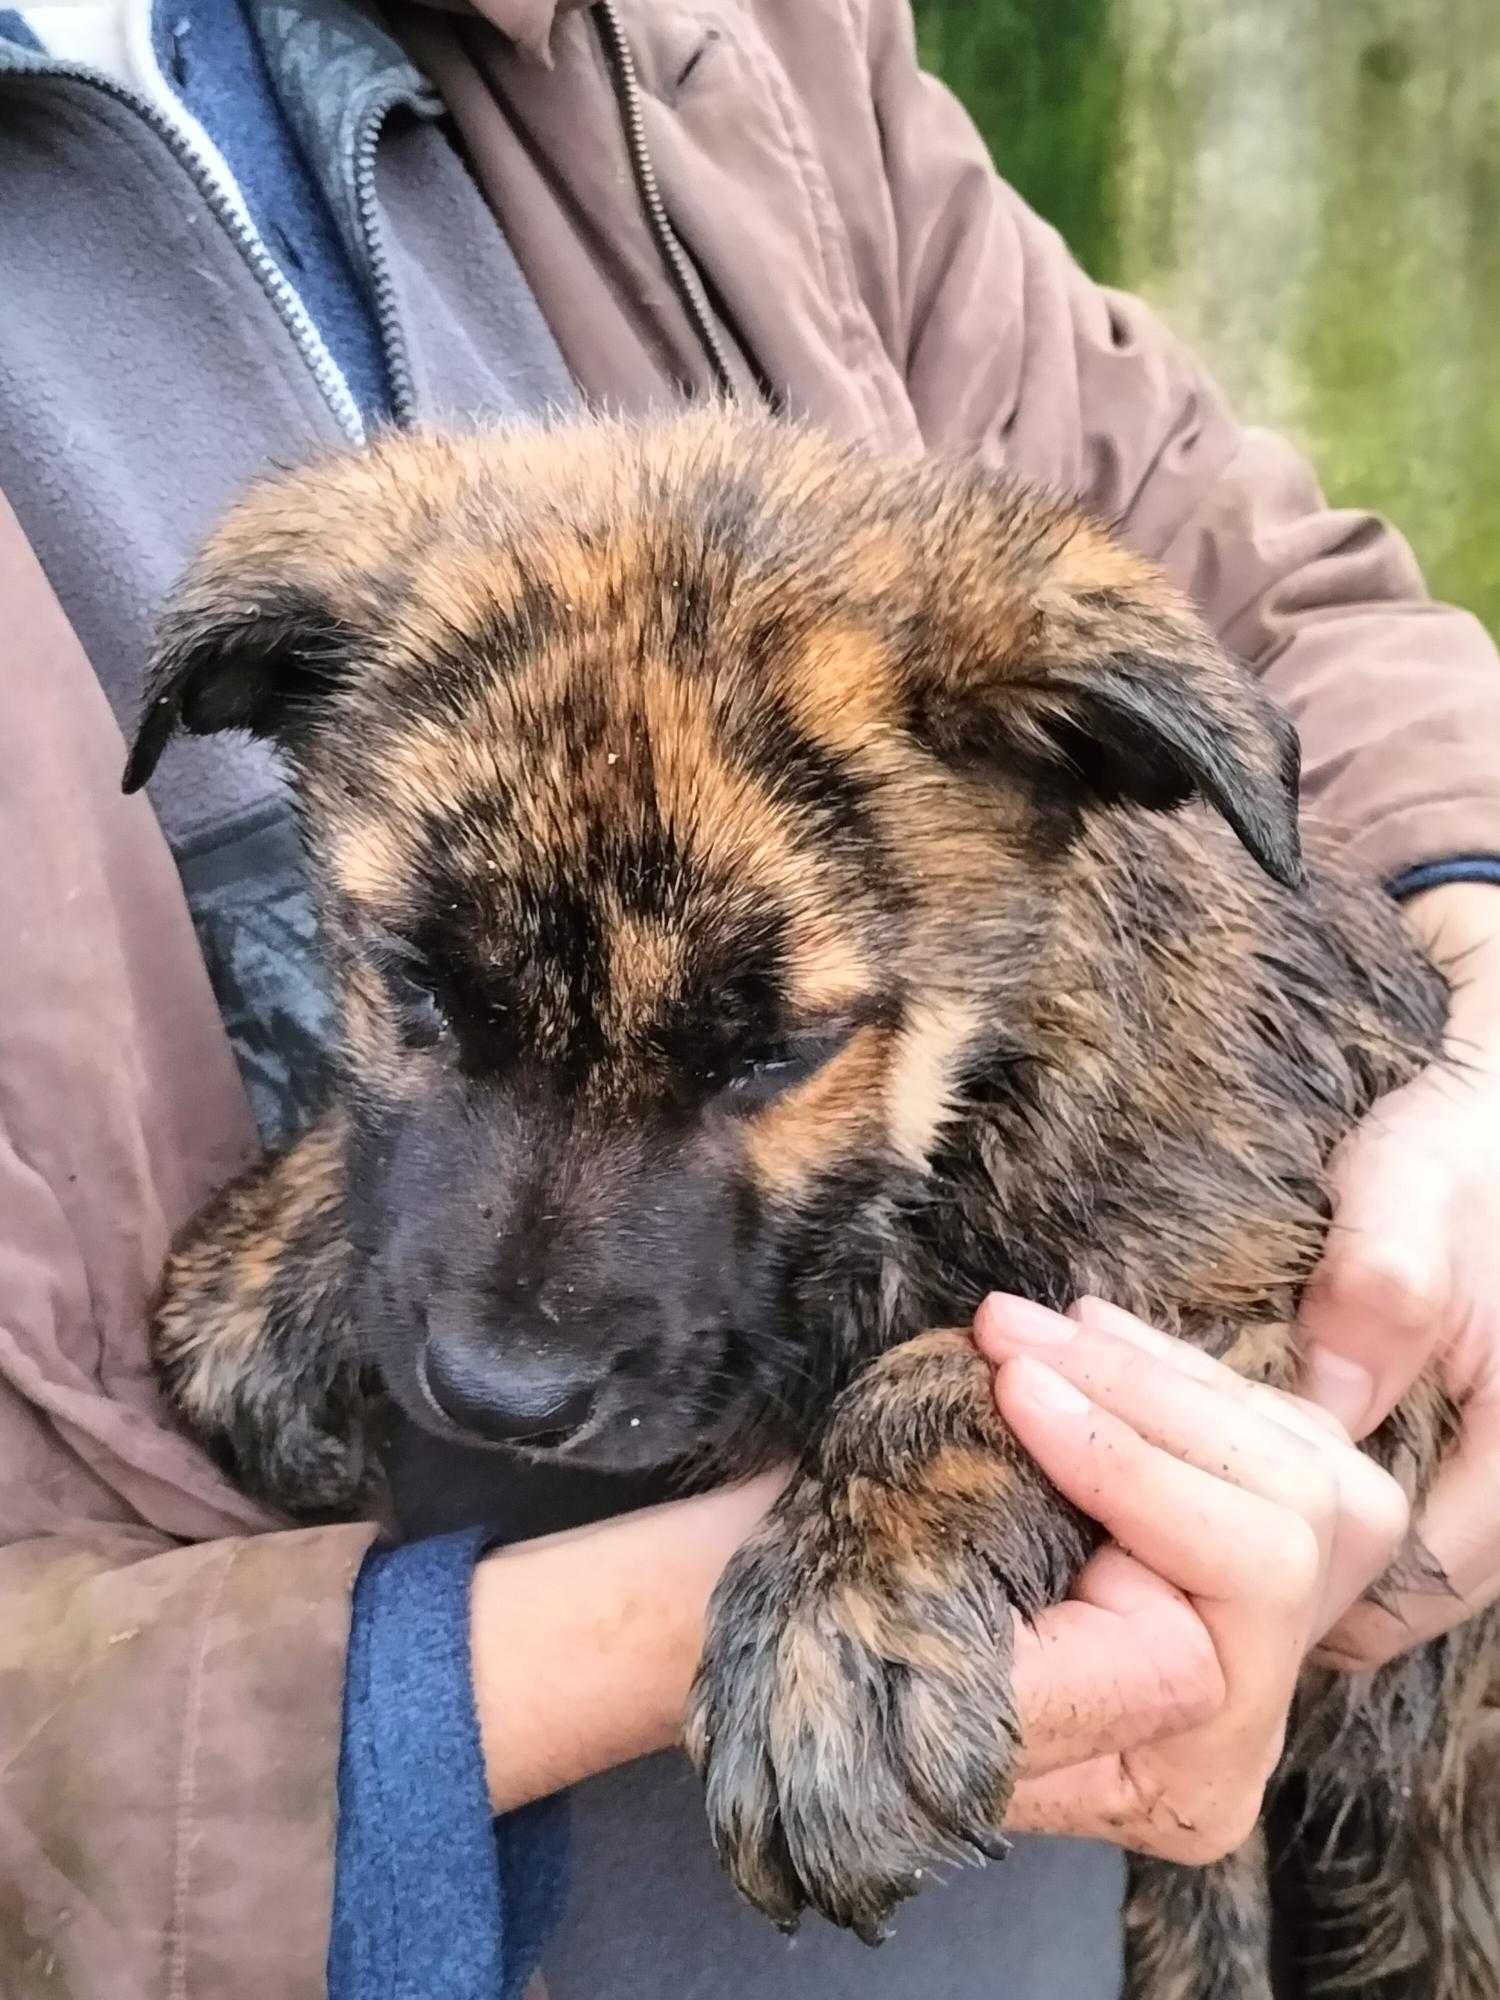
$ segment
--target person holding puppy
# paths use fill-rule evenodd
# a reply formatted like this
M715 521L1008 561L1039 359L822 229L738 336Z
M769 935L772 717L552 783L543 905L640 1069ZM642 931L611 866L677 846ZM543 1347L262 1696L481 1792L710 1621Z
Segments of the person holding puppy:
M548 1796L582 1779L573 1910L543 1961L557 1998L735 1976L735 1990L909 1989L912 1960L935 1991L1110 1992L1118 1978L1117 1872L1107 1847L1023 1845L1009 1876L972 1876L872 1961L835 1936L791 1958L714 1895L700 1827L672 1793L674 1764L634 1762L674 1741L712 1580L769 1499L764 1484L529 1539L481 1560L462 1538L372 1554L367 1524L287 1532L162 1423L144 1361L144 1320L168 1235L254 1143L291 1130L315 1095L323 1012L283 791L259 746L213 741L171 753L146 803L118 798L119 722L132 720L154 603L207 525L259 466L421 419L520 419L586 396L631 407L704 391L764 397L892 449L971 447L1037 482L1078 492L1174 574L1300 723L1312 808L1337 823L1460 976L1449 1043L1456 1058L1381 1107L1338 1164L1339 1228L1304 1310L1312 1404L1256 1397L1139 1325L1085 1303L1068 1320L991 1300L977 1326L1005 1416L1056 1482L1115 1538L1023 1648L1021 1684L1032 1760L1014 1822L1198 1860L1231 1847L1255 1814L1303 1653L1369 1663L1495 1596L1500 1577L1493 1471L1500 1036L1500 680L1478 627L1429 603L1402 543L1368 518L1331 513L1288 448L1237 425L1208 380L1137 304L1096 290L991 170L966 120L917 69L902 5L748 4L714 17L645 0L628 11L513 0L457 11L195 0L170 15L123 3L84 15L40 6L0 14L0 258L14 306L0 326L0 478L14 760L5 796L5 1089L0 1157L0 1595L3 1599L0 1982L22 1993L491 1992L520 1985L540 1954L560 1858ZM1361 1599L1401 1534L1400 1506L1352 1450L1436 1348L1465 1407L1465 1439L1422 1530L1456 1589L1381 1611Z

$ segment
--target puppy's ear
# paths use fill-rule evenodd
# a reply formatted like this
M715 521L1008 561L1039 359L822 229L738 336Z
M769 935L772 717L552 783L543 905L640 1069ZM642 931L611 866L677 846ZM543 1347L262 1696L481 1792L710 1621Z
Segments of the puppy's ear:
M917 661L913 689L921 733L942 753L968 760L1022 754L1073 777L1086 800L1167 809L1199 796L1220 813L1267 874L1290 888L1303 878L1297 817L1300 749L1293 725L1212 639L1186 601L1155 567L1114 543L1098 526L1069 509L994 485L969 495L961 532L948 544L961 574L948 569L937 627L951 642ZM990 535L982 542L975 533L987 516Z
M141 718L124 773L123 791L134 793L149 780L168 742L179 728L196 735L239 729L293 751L315 726L322 704L350 667L352 633L311 587L264 571L244 558L231 567L206 558L185 577L161 616Z
M388 594L384 580L407 548L431 501L432 468L446 469L447 459L435 442L405 435L364 451L334 453L300 467L275 471L252 484L218 524L170 593L159 617L143 712L123 780L127 793L146 784L173 734L239 730L273 741L295 757L327 718L331 696L357 667Z

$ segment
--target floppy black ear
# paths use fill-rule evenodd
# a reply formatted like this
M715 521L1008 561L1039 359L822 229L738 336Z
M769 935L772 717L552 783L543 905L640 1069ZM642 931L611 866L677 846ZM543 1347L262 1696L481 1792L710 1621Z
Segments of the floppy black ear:
M1296 731L1244 668L1231 660L1164 576L1071 509L988 483L963 511L961 551L941 583L939 624L948 642L942 656L918 661L915 690L928 738L951 754L1037 759L1078 785L1081 800L1167 810L1197 796L1219 811L1266 873L1289 888L1302 882L1298 811L1300 752Z
M349 668L350 632L313 593L297 585L191 571L161 617L142 714L123 777L123 791L133 794L149 780L170 738L179 728L198 735L238 729L292 748L315 724L321 702Z
M1298 814L1300 743L1293 723L1246 678L1244 685L1226 684L1227 660L1219 667L1179 650L1116 652L1067 669L1057 664L1034 692L1037 719L1065 761L1091 794L1104 803L1130 802L1149 809L1172 809L1196 795L1218 811L1267 874L1289 889L1301 885L1302 869Z

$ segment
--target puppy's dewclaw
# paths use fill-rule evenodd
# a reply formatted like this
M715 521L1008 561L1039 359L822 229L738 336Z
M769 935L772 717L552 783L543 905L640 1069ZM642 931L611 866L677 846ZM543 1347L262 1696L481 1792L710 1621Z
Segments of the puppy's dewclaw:
M144 783L172 730L249 729L279 746L295 791L339 1016L336 1082L324 1119L292 1152L219 1197L175 1252L156 1329L162 1384L182 1419L254 1490L311 1513L358 1505L362 1401L372 1382L434 1432L582 1470L670 1470L689 1486L790 1457L800 1474L718 1590L687 1729L719 1851L742 1892L783 1925L812 1910L869 1938L947 1863L997 1851L1019 1749L1009 1681L1013 1623L1065 1595L1094 1539L998 1424L962 1327L995 1286L1055 1305L1100 1294L1272 1381L1291 1373L1286 1330L1327 1231L1329 1154L1380 1094L1410 1078L1439 1045L1447 993L1384 896L1298 832L1296 736L1157 570L1081 515L969 465L886 462L799 428L706 408L673 419L445 437L407 433L260 486L215 533L169 601L128 783ZM1308 1677L1265 1820L1278 1894L1295 1895L1300 1991L1494 2000L1497 1817L1472 1806L1493 1761L1495 1620L1490 1615L1370 1678ZM1262 2000L1269 1979L1270 1877L1260 1841L1216 1869L1137 1868L1128 1928L1137 2000ZM1416 1497L1430 1484L1452 1428L1425 1382L1370 1442Z

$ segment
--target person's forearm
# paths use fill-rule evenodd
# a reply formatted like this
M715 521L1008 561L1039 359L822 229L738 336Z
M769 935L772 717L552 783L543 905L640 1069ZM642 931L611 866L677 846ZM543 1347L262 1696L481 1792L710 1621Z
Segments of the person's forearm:
M1407 899L1405 915L1436 962L1448 973L1453 985L1447 1044L1454 1059L1500 1073L1500 886L1481 882L1461 882L1433 888Z
M768 1475L745 1486L694 1498L508 1549L483 1559L475 1571L471 1616L472 1664L476 1706L491 1800L497 1812L509 1810L618 1764L670 1746L679 1739L686 1696L698 1661L708 1598L728 1558L753 1527L778 1490L778 1478Z

